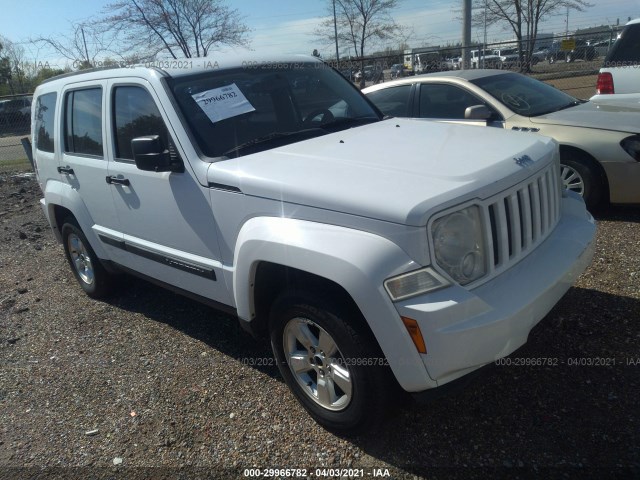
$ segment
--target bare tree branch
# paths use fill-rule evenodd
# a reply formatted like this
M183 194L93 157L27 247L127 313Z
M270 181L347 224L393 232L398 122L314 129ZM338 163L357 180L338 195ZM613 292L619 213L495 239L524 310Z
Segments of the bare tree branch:
M52 48L61 56L73 62L74 68L88 68L95 66L98 58L108 55L112 55L119 56L112 48L114 40L111 36L97 29L87 21L86 23L72 24L72 33L69 35L59 35L48 37L38 37L30 40L31 42L40 45L46 45Z
M118 39L121 52L142 54L146 57L155 56L163 52L174 58L182 57L187 58L207 56L211 49L218 46L249 46L247 35L249 30L236 10L229 7L221 0L119 0L105 7L103 16L94 23L102 30L109 32Z
M356 57L363 57L367 48L376 43L387 40L398 38L402 32L401 27L395 23L391 16L391 12L400 4L400 0L335 0L336 6L336 18L338 42L353 47ZM330 0L328 6L329 15L313 34L328 43L335 43L336 38L334 29L333 10L333 0Z
M540 21L550 15L567 9L572 10L583 11L593 5L584 0L475 0L474 6L476 11L473 18L474 26L482 26L485 21L485 7L486 9L486 22L488 26L495 25L502 25L512 30L517 41L521 67L521 71L530 71L530 60L533 55Z

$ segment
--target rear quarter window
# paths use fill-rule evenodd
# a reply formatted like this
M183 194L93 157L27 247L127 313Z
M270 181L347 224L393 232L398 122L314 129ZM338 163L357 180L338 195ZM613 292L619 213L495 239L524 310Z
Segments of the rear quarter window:
M633 24L625 27L619 39L614 44L605 61L605 67L610 67L630 65L640 65L640 24Z
M55 110L57 93L50 93L39 96L36 102L34 138L34 142L38 150L46 152L54 153L54 128Z

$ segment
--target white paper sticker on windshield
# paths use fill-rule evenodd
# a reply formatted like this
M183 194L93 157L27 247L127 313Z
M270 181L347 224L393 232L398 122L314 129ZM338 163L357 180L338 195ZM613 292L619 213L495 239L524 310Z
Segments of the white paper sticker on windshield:
M192 96L193 98L213 123L249 112L255 111L255 109L235 84L236 83L223 87L201 92Z

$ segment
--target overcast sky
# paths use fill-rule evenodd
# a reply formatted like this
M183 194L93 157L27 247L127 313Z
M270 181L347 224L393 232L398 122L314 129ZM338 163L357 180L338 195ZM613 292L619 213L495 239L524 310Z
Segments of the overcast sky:
M331 56L334 47L324 44L311 34L327 13L325 0L234 0L227 3L239 11L252 31L250 35L253 50L271 53L310 53L316 48L325 56ZM110 0L22 0L18 2L5 2L0 11L0 34L12 41L22 44L28 51L27 58L39 61L47 61L61 67L64 61L48 49L35 47L28 42L29 38L40 36L58 36L70 33L73 24L97 15ZM459 41L461 36L460 10L463 0L400 0L400 6L393 14L396 21L406 27L411 34L408 40L409 46L442 45ZM590 0L595 5L584 12L569 12L569 30L605 24L626 23L628 17L640 18L640 0ZM544 22L540 30L547 33L564 32L566 27L566 11ZM487 37L489 41L507 40L513 37L508 31L492 29ZM483 34L482 29L473 29L473 40L482 41ZM346 45L341 55L349 54ZM389 45L397 48L397 43Z

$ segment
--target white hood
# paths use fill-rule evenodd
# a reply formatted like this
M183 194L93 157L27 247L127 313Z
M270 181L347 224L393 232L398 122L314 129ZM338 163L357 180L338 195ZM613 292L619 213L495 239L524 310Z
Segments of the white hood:
M527 177L551 161L556 147L555 142L547 137L521 134L495 129L485 129L417 120L392 118L387 120L249 155L212 164L208 173L208 182L238 188L244 194L336 211L408 225L425 225L429 211L450 201L493 194Z

